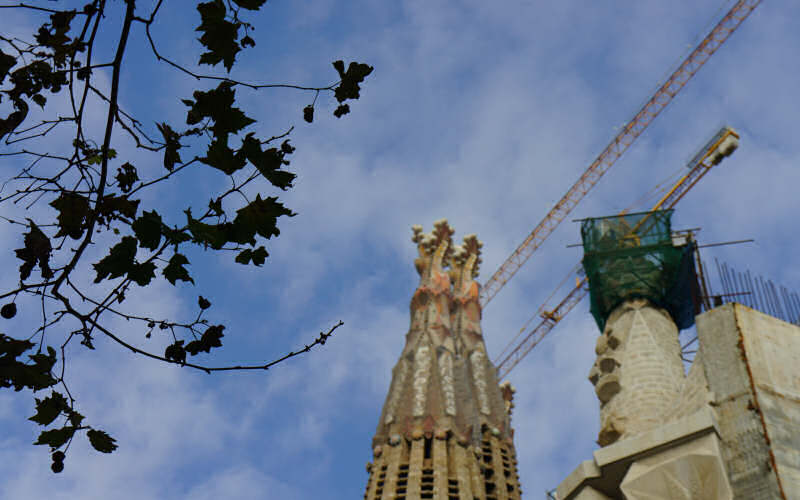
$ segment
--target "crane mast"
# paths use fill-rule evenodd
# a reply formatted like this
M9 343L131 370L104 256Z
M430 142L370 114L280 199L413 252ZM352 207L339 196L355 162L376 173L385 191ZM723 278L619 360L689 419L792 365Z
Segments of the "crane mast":
M738 146L739 135L729 127L723 127L703 148L692 160L689 164L689 171L652 207L651 211L673 208L677 203L712 167L716 165L725 157L731 154ZM588 294L587 277L576 277L576 286L551 310L547 311L543 305L539 310L540 322L505 357L495 362L499 379L504 378L582 299ZM580 263L573 270L569 275L577 275ZM646 221L645 217L639 223L639 226ZM635 232L638 226L630 232ZM508 351L507 347L504 352Z
M761 0L739 0L690 54L684 60L633 118L628 122L603 151L590 165L578 180L556 204L511 255L481 288L480 295L481 306L485 307L498 292L513 276L590 190L678 93L688 81L703 65L761 2Z

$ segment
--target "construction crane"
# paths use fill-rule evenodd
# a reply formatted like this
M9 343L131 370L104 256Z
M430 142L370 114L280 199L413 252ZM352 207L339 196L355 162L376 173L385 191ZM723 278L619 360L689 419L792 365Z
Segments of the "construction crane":
M481 306L485 307L498 292L513 276L590 190L658 115L672 100L688 81L705 63L761 2L761 0L739 0L668 78L633 118L628 122L603 151L590 165L578 180L556 204L511 255L481 288L480 295Z
M580 262L571 272L567 279L575 275L575 287L551 310L547 310L545 306L540 307L535 317L542 319L516 346L513 342L503 352L495 363L497 367L498 378L503 378L565 317L588 293L587 278L579 276L581 266ZM739 136L732 128L726 126L721 128L703 147L688 164L689 171L652 207L651 211L673 208L696 183L712 168L738 148ZM630 233L634 233L648 218L644 217ZM625 210L618 215L625 215Z

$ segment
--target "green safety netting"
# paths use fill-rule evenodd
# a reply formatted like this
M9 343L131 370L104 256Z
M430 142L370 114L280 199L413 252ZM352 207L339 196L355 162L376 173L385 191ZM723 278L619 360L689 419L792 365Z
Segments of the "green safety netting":
M698 294L693 255L693 244L673 245L671 223L672 209L615 216L587 219L582 222L581 229L584 251L583 266L589 282L591 303L590 310L599 328L603 331L608 315L624 300L637 297L645 298L669 312L679 329L689 328L693 323L698 301Z

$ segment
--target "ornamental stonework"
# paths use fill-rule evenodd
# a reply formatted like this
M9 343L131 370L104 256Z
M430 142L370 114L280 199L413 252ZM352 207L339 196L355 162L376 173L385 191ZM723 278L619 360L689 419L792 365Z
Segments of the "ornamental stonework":
M454 245L452 240L453 230L443 218L436 222L432 231L425 233L421 226L414 226L412 241L417 244L419 254L414 263L421 280L412 296L410 307L410 323L405 346L393 371L393 376L373 442L373 461L368 466L369 477L364 499L424 499L515 500L521 498L510 418L514 388L507 383L499 386L495 368L487 357L480 321L479 285L475 280L479 272L481 243L474 234L464 238L462 244Z

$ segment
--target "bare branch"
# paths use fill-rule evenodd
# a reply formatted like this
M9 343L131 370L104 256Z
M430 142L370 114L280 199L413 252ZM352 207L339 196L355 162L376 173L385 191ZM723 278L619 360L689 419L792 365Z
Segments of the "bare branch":
M262 365L243 365L216 367L209 367L192 363L179 363L168 359L162 356L147 352L129 344L121 339L105 328L98 324L92 325L107 336L119 344L133 352L149 358L158 360L172 364L189 367L203 371L207 373L223 371L266 370L279 363L291 358L308 352L314 347L318 345L324 345L328 338L332 336L334 331L345 323L340 320L337 324L333 325L327 332L320 332L319 336L310 344L305 345L303 348L289 353L279 358Z

